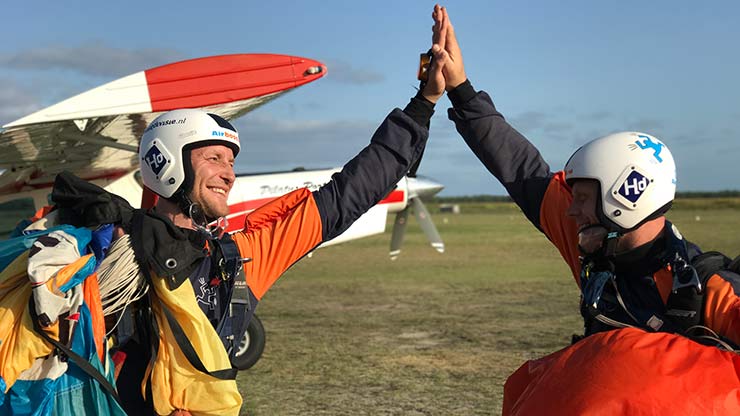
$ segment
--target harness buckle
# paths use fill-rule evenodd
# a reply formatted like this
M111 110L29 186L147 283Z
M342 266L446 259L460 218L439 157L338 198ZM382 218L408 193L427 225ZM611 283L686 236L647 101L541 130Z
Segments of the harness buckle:
M703 288L696 269L687 263L679 253L675 253L674 258L670 263L673 270L673 283L672 290L675 294L680 290L686 288L693 288L696 292L698 294L702 293Z

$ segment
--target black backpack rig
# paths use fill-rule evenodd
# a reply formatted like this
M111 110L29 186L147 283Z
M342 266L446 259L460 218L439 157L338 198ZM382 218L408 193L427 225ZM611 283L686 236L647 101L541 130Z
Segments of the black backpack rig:
M629 299L620 297L618 291L615 298L612 294L602 293L601 289L610 281L616 286L612 278L594 276L592 281L584 281L582 276L582 290L581 313L584 318L585 335L573 335L572 344L593 333L622 327L635 326L650 332L667 332L684 336L702 344L740 353L740 346L720 335L704 325L703 316L706 299L706 284L716 274L740 289L740 255L733 260L722 253L715 251L702 252L698 247L683 239L674 227L668 223L666 235L669 249L663 261L671 267L673 274L673 285L665 304L665 311L659 312L655 310L629 306ZM603 314L598 306L599 298L612 304L621 306L635 324L626 324L625 321L610 319ZM598 291L598 297L593 296L594 290ZM586 303L584 297L589 299ZM595 304L592 299L597 299Z

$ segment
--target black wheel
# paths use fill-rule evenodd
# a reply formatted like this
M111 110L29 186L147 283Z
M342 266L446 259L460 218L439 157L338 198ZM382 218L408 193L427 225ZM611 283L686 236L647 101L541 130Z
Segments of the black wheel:
M253 315L243 338L239 341L235 355L232 361L232 365L239 370L245 370L251 368L260 358L264 350L266 338L264 328L260 320L257 315Z

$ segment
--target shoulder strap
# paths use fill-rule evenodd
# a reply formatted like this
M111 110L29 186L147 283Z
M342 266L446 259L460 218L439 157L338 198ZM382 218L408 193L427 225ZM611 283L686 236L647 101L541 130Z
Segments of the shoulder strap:
M206 368L192 344L172 313L167 306L162 301L158 302L164 313L170 328L178 346L185 356L188 361L194 368L203 373L221 380L235 380L238 370L234 368L222 369L223 370L210 371ZM149 281L151 281L152 277L148 269L144 266L142 270ZM157 344L158 340L155 337L152 342ZM154 318L152 322L157 322Z
M726 269L734 272L738 274L740 274L740 255L739 255L727 265Z
M238 370L234 368L222 369L223 370L209 371L204 365L187 336L169 309L163 302L158 302L164 312L169 325L179 347L191 365L200 372L221 380L234 380Z
M696 291L690 287L686 287L672 290L666 302L666 316L681 329L685 330L701 323L704 292L706 286L706 282L717 272L721 270L727 269L731 262L729 258L720 252L714 251L704 252L691 258L690 267L695 271L700 283L700 291Z
M715 251L709 251L696 256L691 260L692 266L696 269L703 286L710 277L718 271L725 269L732 270L733 264L735 268L740 267L740 255L734 261L722 253Z
M77 366L89 376L96 380L106 392L108 392L122 409L124 408L122 403L115 388L102 373L95 369L89 361L82 357L60 342L50 337L40 326L38 317L36 314L33 296L31 296L29 303L29 310L34 330L45 340L51 344L59 351L74 362Z
M704 294L704 284L706 280L697 269L692 260L700 256L690 257L689 252L689 245L672 224L668 221L666 226L671 230L667 234L668 257L667 262L671 267L673 275L673 287L667 299L665 317L673 328L667 331L682 333L687 329L700 324L702 319L702 310ZM692 249L696 248L692 245Z

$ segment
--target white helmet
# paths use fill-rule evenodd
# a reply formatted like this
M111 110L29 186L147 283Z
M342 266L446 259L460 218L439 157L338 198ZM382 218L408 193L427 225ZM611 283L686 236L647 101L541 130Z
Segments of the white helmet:
M663 214L669 209L675 195L676 185L676 170L674 160L667 146L655 137L647 134L636 132L620 132L596 139L579 148L565 164L565 178L568 183L578 179L592 179L599 182L601 194L597 208L597 215L605 226L616 231L626 232L636 228L644 222Z
M185 157L183 151L191 148L215 144L222 144L232 148L235 158L240 149L240 145L237 131L229 122L217 115L208 113L197 109L181 109L167 112L160 115L147 127L143 134L139 148L140 169L143 183L154 192L165 198L169 198L175 194L192 174L185 171L192 169L190 163L189 156Z

